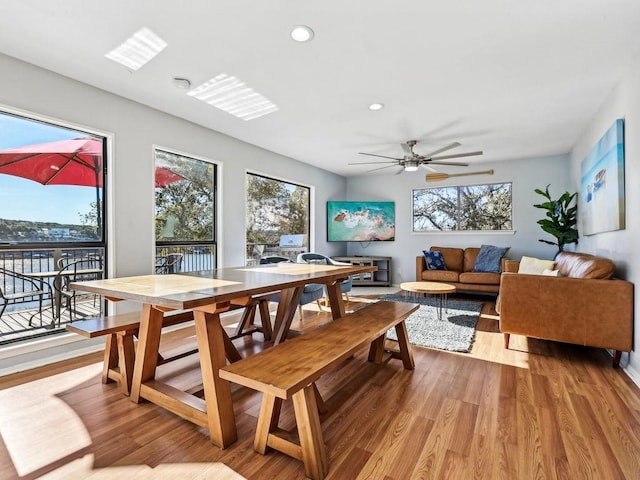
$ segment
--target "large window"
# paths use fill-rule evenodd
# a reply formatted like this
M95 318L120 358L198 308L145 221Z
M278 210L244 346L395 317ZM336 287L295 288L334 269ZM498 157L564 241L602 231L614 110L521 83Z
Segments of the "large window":
M68 281L87 280L101 277L107 274L104 195L106 148L106 138L95 134L15 114L0 111L0 289L3 295L0 329L0 345L64 331L64 323L81 317L101 315L105 305L93 296L70 294L73 300L64 292Z
M413 190L413 232L452 231L475 231L488 230L497 231L512 230L512 183L507 183L444 187Z
M216 268L216 192L217 172L216 165L210 162L167 151L155 149L155 205L156 273L171 273Z
M261 257L276 255L295 259L298 253L309 251L310 199L310 188L303 186L255 174L248 173L246 179L246 254L247 264L258 263Z
M0 244L31 244L36 245L58 243L103 243L104 233L104 160L106 156L105 138L92 134L0 111Z

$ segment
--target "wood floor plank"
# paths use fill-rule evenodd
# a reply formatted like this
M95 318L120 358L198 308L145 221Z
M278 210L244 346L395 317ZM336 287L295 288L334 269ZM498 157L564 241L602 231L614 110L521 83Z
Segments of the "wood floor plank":
M631 479L640 478L640 390L621 369L611 369L611 357L602 350L512 336L510 349L505 351L491 301L485 304L471 353L461 354L416 347L413 351L416 369L407 372L398 361L371 365L365 348L317 383L328 410L320 419L328 457L328 480L367 478L376 480L437 479ZM249 480L280 478L304 480L303 463L272 450L263 456L252 449L262 395L240 386L231 390L239 440L224 450L211 445L207 429L198 427L150 403L135 404L122 394L117 384L100 383L101 353L0 379L0 479L33 478L106 478L118 475L143 475L165 466L177 478L202 478L219 461ZM158 368L163 379L174 386L190 388L199 379L198 361L190 357ZM179 351L195 344L192 328L164 334L161 345L162 351ZM236 339L235 344L243 356L263 349L261 333ZM293 321L296 329L312 328L331 319L328 312L310 312L303 323ZM290 429L295 425L291 402L284 402L279 427Z

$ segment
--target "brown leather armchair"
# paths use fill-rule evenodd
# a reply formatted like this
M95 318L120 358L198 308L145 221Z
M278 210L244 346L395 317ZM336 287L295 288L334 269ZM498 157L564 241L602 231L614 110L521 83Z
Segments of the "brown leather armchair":
M581 253L561 252L555 259L560 276L530 275L517 273L518 262L508 261L501 279L500 294L497 307L500 317L500 329L505 338L505 348L509 347L509 338L512 334L614 350L613 366L618 367L622 351L632 350L633 318L633 284L625 280L612 279L615 267L611 260Z

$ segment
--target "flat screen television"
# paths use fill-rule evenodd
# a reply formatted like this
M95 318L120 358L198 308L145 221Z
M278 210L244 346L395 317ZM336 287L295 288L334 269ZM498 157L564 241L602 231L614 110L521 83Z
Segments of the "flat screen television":
M350 241L367 242L372 241L395 241L395 203L379 201L327 201L327 242Z

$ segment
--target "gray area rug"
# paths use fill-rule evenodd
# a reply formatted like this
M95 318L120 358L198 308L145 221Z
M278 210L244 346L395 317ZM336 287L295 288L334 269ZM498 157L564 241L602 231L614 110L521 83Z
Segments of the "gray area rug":
M437 319L436 299L432 297L425 297L409 298L402 295L385 295L379 299L383 301L387 300L421 304L420 309L407 318L406 322L410 344L457 352L469 352L475 336L475 329L482 306L482 302L448 299L448 308L443 310L442 320ZM387 338L397 340L395 328L387 333Z

